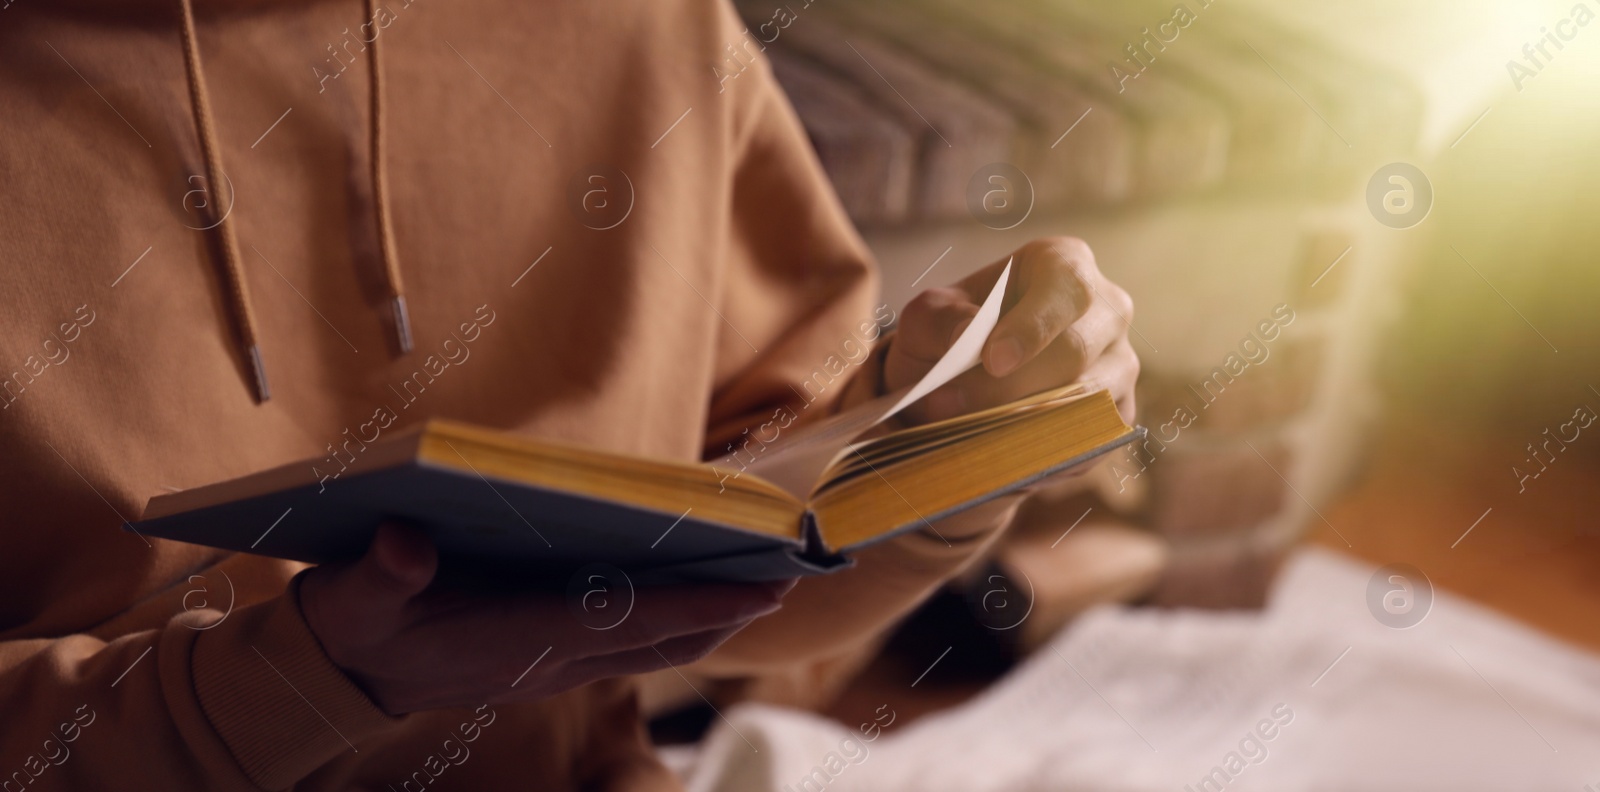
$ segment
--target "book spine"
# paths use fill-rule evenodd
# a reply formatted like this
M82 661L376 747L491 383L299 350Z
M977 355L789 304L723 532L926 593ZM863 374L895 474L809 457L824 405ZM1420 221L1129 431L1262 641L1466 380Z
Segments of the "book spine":
M842 554L828 548L822 536L815 513L809 507L801 516L800 532L803 544L798 551L791 550L791 555L801 563L831 572L853 565L854 561Z

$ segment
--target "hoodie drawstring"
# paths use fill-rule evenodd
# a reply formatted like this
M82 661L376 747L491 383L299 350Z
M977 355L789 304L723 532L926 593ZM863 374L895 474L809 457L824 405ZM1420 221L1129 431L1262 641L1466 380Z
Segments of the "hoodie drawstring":
M190 96L206 170L209 199L207 203L213 216L213 227L220 233L224 274L227 285L227 305L236 323L244 358L254 376L255 396L258 403L270 399L270 392L260 352L256 319L249 297L231 217L232 191L224 187L224 177L198 50L191 0L180 0L183 22L183 44ZM219 205L227 205L230 209L218 219L215 215Z
M408 310L403 291L403 284L397 255L390 210L386 160L385 131L386 127L384 77L380 47L381 34L375 30L373 41L365 42L370 48L369 78L370 110L370 154L371 180L378 238L385 279L391 301L397 347L403 356L412 350L412 337ZM367 0L368 21L376 26L379 0Z
M250 300L231 215L234 194L223 167L201 63L193 11L193 0L180 0L184 57L192 109L206 169L213 226L220 236L224 277L227 284L226 305L237 326L241 353L253 377L254 397L259 404L271 396L260 348L257 321ZM378 39L376 34L371 42L364 41L370 50L369 62L370 121L369 154L374 213L385 284L389 294L397 346L402 355L412 351L412 335L393 232L386 170L384 85ZM377 19L378 0L366 0L369 21ZM227 205L228 212L216 217L219 206Z

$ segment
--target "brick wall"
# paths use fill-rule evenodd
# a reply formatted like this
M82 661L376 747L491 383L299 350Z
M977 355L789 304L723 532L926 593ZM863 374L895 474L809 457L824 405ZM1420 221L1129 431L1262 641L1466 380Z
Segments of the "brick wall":
M916 288L952 281L1037 236L1069 233L1089 241L1105 271L1132 292L1139 307L1132 334L1143 361L1139 418L1158 439L1111 462L1114 480L1134 496L1114 499L1125 514L1172 543L1171 564L1154 597L1164 603L1230 606L1258 604L1277 561L1353 474L1377 409L1371 371L1399 306L1395 289L1423 232L1397 232L1376 222L1364 199L1366 180L1383 162L1425 160L1471 119L1471 90L1437 101L1425 88L1438 80L1417 70L1453 61L1423 56L1415 14L1455 8L1431 1L1402 12L1377 3L1250 2L964 3L954 0L815 0L809 4L740 0L740 6L794 103L841 198L884 265L886 301L901 305L918 290L911 285L935 261L941 262ZM975 176L991 163L1008 163L1024 173L1031 212L1019 226L998 231L974 210ZM1265 322L1284 309L1293 314L1267 337Z

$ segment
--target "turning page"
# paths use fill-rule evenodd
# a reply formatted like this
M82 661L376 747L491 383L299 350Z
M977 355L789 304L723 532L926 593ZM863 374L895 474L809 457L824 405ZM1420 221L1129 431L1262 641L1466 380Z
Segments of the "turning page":
M732 478L751 473L785 490L802 502L807 500L823 471L859 436L978 364L984 344L998 322L1012 262L1008 262L974 318L939 361L913 386L878 398L811 425L769 446L754 462L746 463L731 454L710 462L713 466L728 471Z

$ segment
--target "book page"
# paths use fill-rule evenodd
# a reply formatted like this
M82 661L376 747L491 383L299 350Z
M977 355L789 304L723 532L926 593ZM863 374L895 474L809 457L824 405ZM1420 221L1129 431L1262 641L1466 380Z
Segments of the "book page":
M1012 263L1008 262L974 318L941 359L913 386L878 398L811 425L768 446L752 461L740 459L738 453L727 455L709 463L721 469L753 474L783 489L802 501L807 499L824 471L859 436L978 364L984 344L998 322Z

